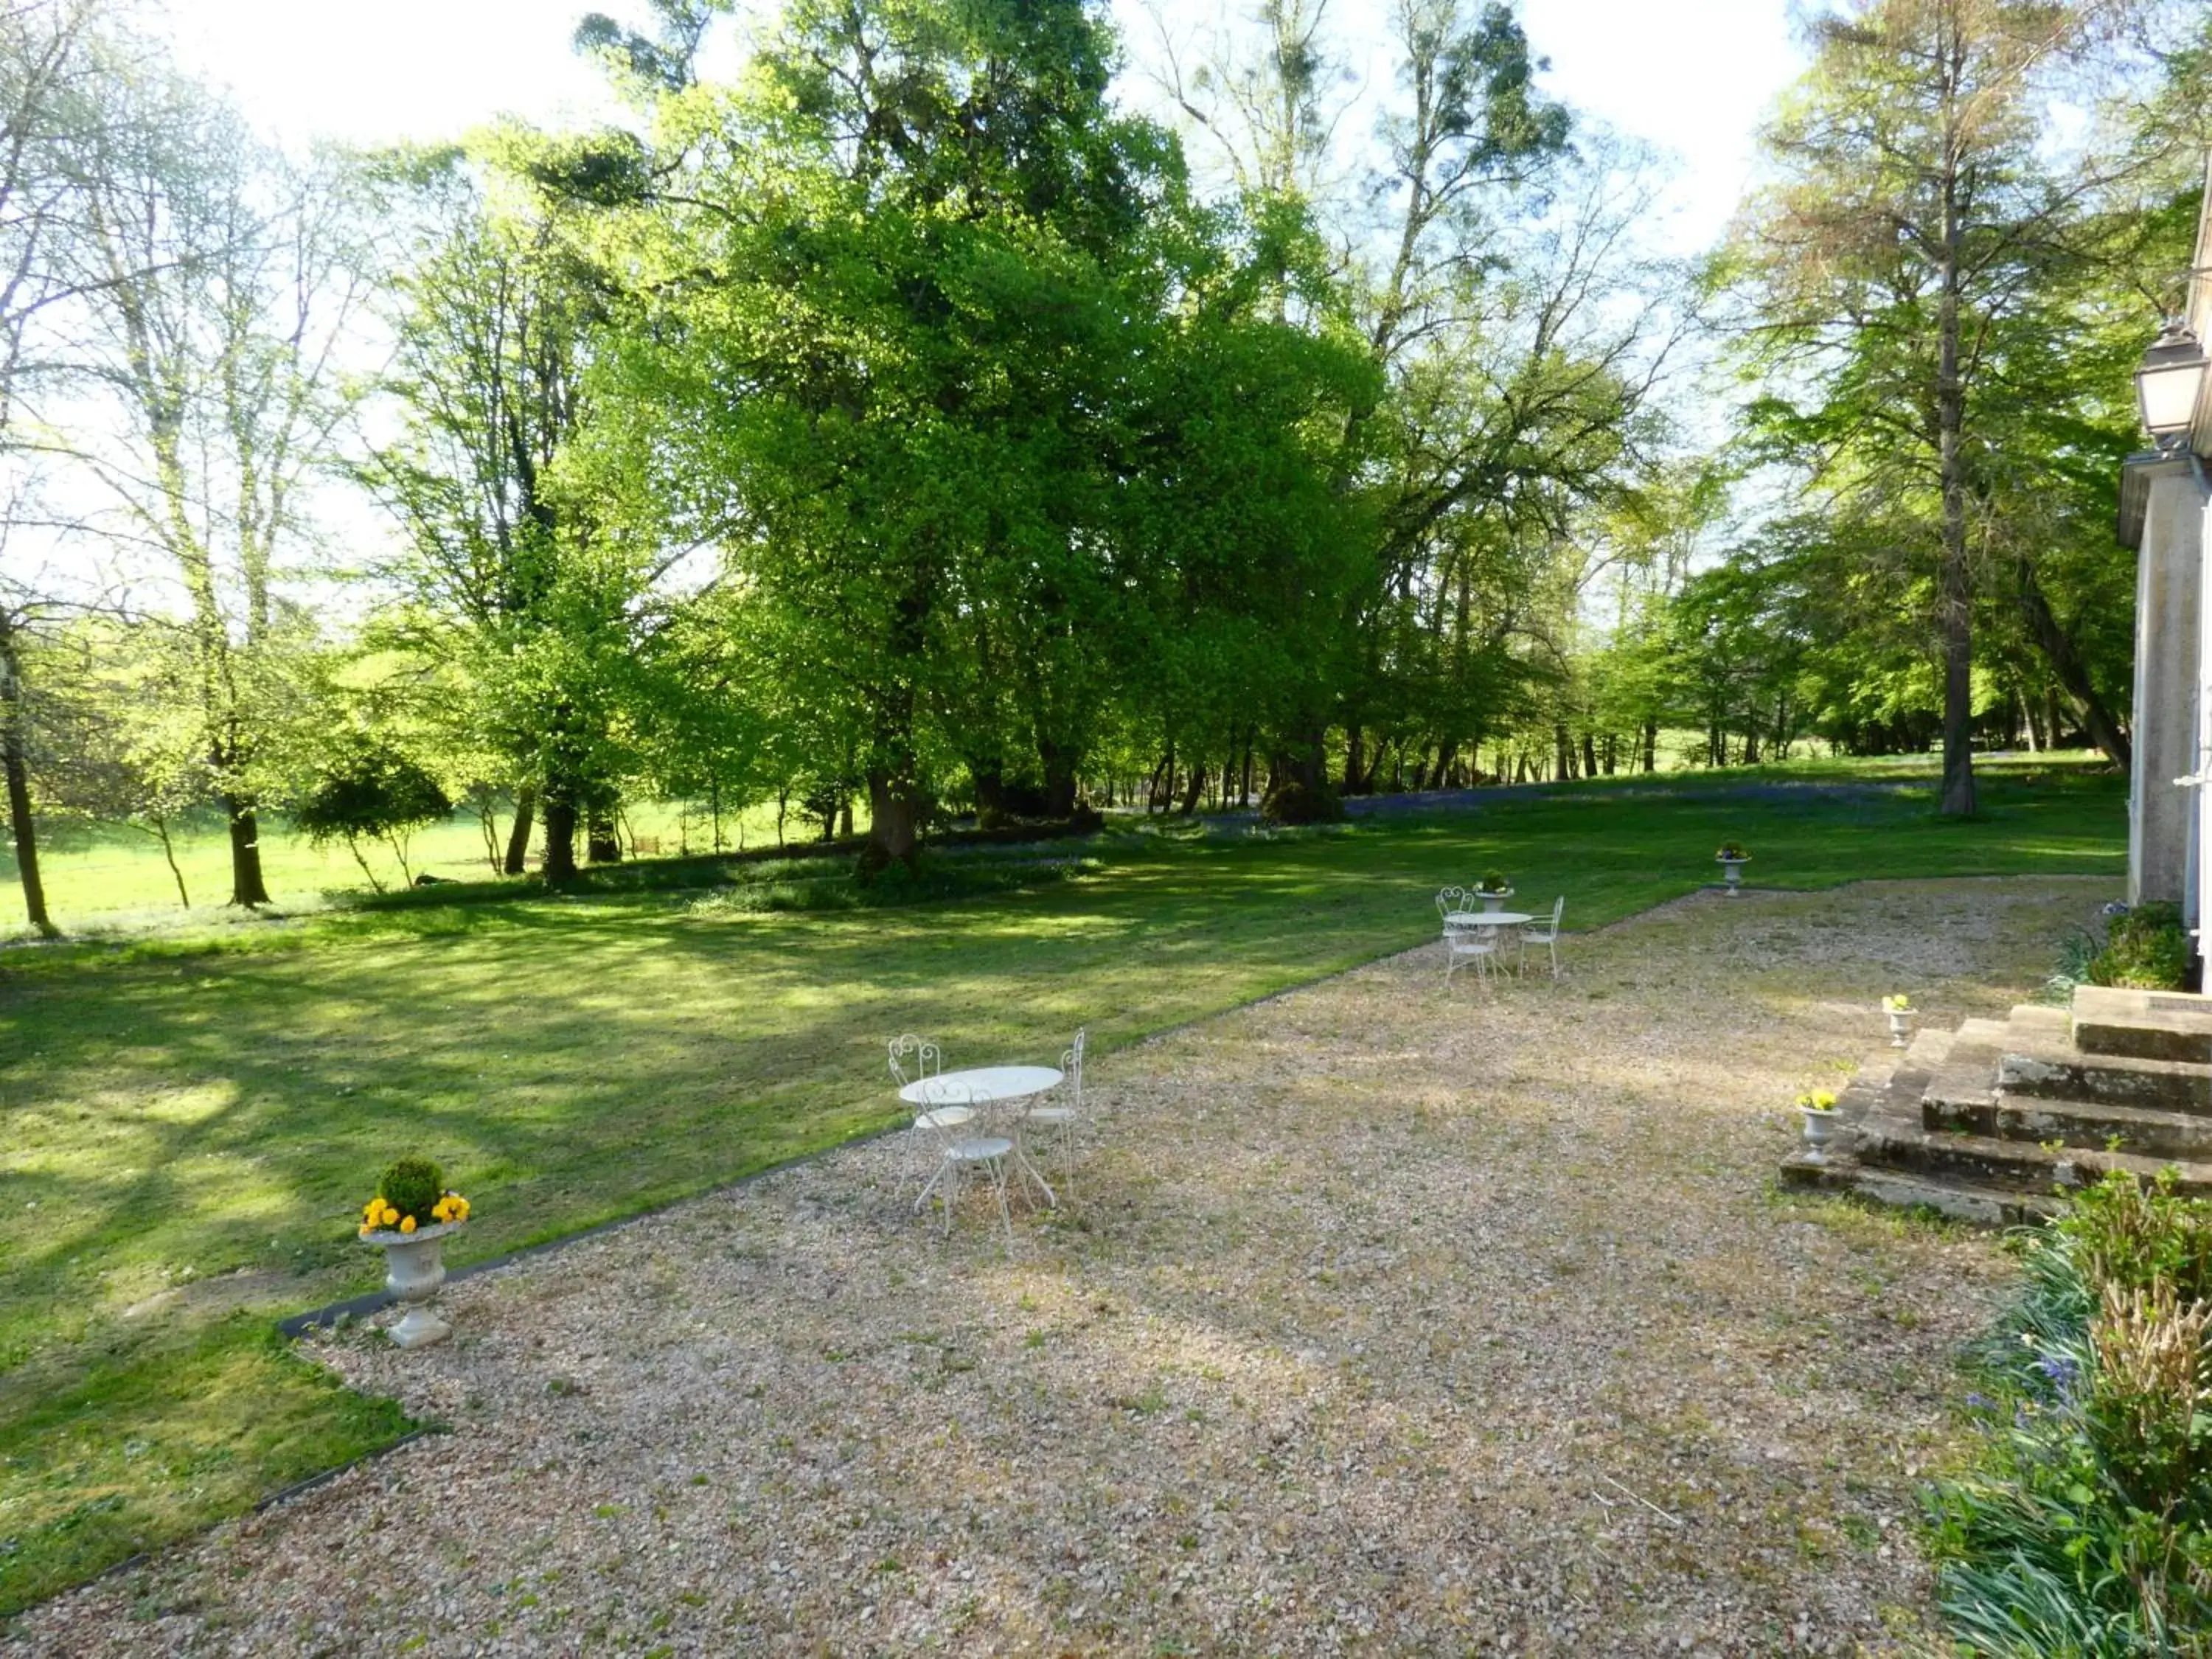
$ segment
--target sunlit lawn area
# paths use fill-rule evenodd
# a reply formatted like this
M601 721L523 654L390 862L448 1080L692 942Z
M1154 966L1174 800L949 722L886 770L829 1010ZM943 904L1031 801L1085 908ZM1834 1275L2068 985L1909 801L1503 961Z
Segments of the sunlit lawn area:
M657 1205L894 1122L882 1039L907 1028L937 1036L952 1064L1050 1057L1079 1023L1105 1048L1421 941L1433 931L1431 889L1500 867L1535 908L1565 893L1571 930L1615 920L1707 882L1722 839L1749 844L1753 883L1813 889L1865 877L2122 872L2125 811L2118 780L2044 765L2033 785L1992 769L1979 821L1939 822L1923 790L1587 793L1289 835L1113 836L1083 849L1096 863L1081 879L988 898L820 914L743 913L696 892L641 891L333 914L289 927L229 930L216 950L181 942L0 957L0 1613L402 1431L398 1413L331 1387L270 1340L269 1319L373 1285L380 1267L350 1237L353 1217L385 1161L409 1148L436 1156L476 1204L455 1264Z

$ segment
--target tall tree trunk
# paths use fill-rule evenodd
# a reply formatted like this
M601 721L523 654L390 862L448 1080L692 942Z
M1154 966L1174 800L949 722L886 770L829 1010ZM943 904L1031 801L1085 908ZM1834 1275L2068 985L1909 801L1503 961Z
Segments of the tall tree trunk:
M48 915L29 793L26 710L18 656L10 619L0 614L0 763L3 763L10 828L29 926L44 937L57 937L58 931Z
M4 746L4 764L10 827L29 926L44 937L56 937L58 933L48 913L41 875L29 793L27 761L11 712Z
M1656 722L1647 720L1644 725L1642 735L1642 771L1647 775L1656 772L1656 749L1658 727Z
M895 862L912 866L917 858L923 800L919 783L909 769L874 766L866 774L872 817L870 841L864 856L872 868L884 868Z
M1594 778L1598 773L1598 767L1592 734L1586 729L1582 734L1581 742L1583 765L1583 776Z
M226 794L220 797L226 811L232 868L232 905L251 908L271 902L264 884L258 841L258 814L252 802L240 797Z
M1180 811L1186 816L1193 814L1196 810L1207 780L1208 767L1202 762L1193 769L1180 805Z
M525 785L517 790L514 805L514 818L507 841L502 866L505 875L518 876L524 872L533 823L537 797L534 787Z
M1968 559L1966 490L1962 441L1966 401L1960 374L1960 186L1957 142L1947 130L1947 158L1942 176L1942 242L1939 264L1937 386L1938 461L1942 501L1942 543L1938 581L1937 618L1944 665L1942 784L1938 810L1945 816L1970 816L1978 807L1972 757L1972 572ZM1954 129L1963 117L1947 107L1947 129ZM1954 40L1942 48L1954 58L1963 49Z
M1048 816L1056 820L1073 817L1079 793L1078 776L1082 759L1081 750L1041 737L1036 744L1043 778L1044 806Z
M586 812L586 857L592 864L611 864L622 861L623 854L613 811L609 806L595 805Z
M1554 736L1557 770L1559 780L1563 781L1571 778L1573 758L1570 735L1565 722L1555 722Z
M2052 611L2029 562L2024 557L2018 562L2021 606L2039 647L2049 661L2060 684L2080 704L2092 740L2124 771L2132 767L2130 741L2114 715L2099 696L2072 636Z
M1347 744L1343 775L1342 793L1347 795L1364 793L1364 733L1359 723L1355 720L1347 726Z
M543 873L549 884L573 880L577 873L575 840L579 813L574 790L565 781L547 780L543 801L544 848Z
M179 892L181 907L190 909L189 895L185 878L177 861L166 815L154 814L149 817L150 832L155 836L162 849L166 863Z

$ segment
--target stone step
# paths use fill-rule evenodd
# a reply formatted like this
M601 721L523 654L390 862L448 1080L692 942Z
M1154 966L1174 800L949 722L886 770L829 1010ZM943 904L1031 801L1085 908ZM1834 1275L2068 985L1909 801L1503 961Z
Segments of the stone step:
M1995 1226L2020 1225L2046 1219L2059 1210L2062 1201L2052 1195L1985 1187L1961 1182L1936 1180L1895 1170L1868 1165L1848 1155L1816 1160L1802 1152L1784 1160L1779 1171L1784 1186L1797 1189L1850 1193L1891 1207L1929 1210L1965 1221Z
M2125 1056L2137 1059L2212 1064L2212 999L2200 994L2130 990L2081 985L2074 992L2071 1022L2073 1042L2083 1053Z
M2008 1190L2045 1193L2095 1181L2109 1170L2125 1170L2148 1181L2170 1164L2179 1170L2178 1190L2194 1195L2212 1194L2212 1163L2063 1146L2053 1149L2032 1142L1973 1133L1930 1133L1917 1118L1904 1119L1885 1113L1871 1115L1859 1127L1852 1152L1861 1164Z
M2026 1225L2049 1219L2063 1207L2063 1202L2054 1195L1996 1188L1965 1182L1935 1181L1893 1170L1858 1165L1849 1188L1869 1200L1897 1208L1932 1210L1958 1219L1993 1226Z
M2011 1036L2021 1038L2046 1036L2062 1042L2069 1042L2072 1017L2069 1008L2049 1004L2014 1005L2008 1013L2005 1024Z
M1923 1097L1921 1119L1923 1129L1932 1133L1966 1134L2007 1141L2039 1144L2057 1140L2069 1147L2094 1151L2118 1150L2151 1158L2212 1162L2212 1117L2190 1113L2118 1105L2100 1102L2018 1096L2001 1091L1991 1103L1960 1106Z
M1955 1033L1950 1030L1933 1028L1917 1031L1901 1054L1893 1050L1889 1053L1897 1055L1895 1063L1901 1066L1913 1066L1931 1073L1945 1062L1954 1044Z
M1970 1036L1962 1029L1947 1052L1942 1063L1930 1071L1925 1091L1926 1098L1943 1105L1965 1109L1995 1103L1997 1071L2004 1049L1996 1042L1981 1035Z
M1999 1059L1995 1081L1998 1092L2008 1098L2058 1099L2193 1114L2212 1118L2212 1066L2179 1061L2084 1054L2067 1044L2038 1044L2033 1047L2008 1046Z

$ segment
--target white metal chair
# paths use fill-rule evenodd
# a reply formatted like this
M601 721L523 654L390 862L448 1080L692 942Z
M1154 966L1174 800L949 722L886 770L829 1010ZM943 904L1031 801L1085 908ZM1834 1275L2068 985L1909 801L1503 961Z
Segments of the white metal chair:
M1011 1254L1012 1242L1006 1165L1016 1149L1012 1137L988 1132L975 1121L976 1103L964 1085L933 1081L924 1090L927 1109L917 1121L936 1144L939 1170L915 1200L915 1208L919 1212L934 1189L943 1206L942 1231L949 1237L953 1210L973 1173L987 1178L997 1203L1006 1247Z
M1477 902L1474 894L1468 889L1456 886L1445 886L1436 894L1436 902L1440 921L1448 923L1450 915L1474 911Z
M902 1091L913 1082L934 1077L944 1071L941 1048L934 1042L909 1033L890 1039L888 1044L889 1069ZM932 1121L943 1115L945 1127L970 1122L975 1114L970 1105L948 1103L939 1107L922 1109L916 1114L908 1169L910 1178L924 1179L923 1165L928 1154L930 1133L939 1125ZM902 1062L910 1055L914 1071L911 1079Z
M1480 977L1486 979L1497 965L1498 946L1492 929L1479 927L1457 927L1447 926L1442 933L1447 953L1446 984L1448 988L1453 974L1463 963L1471 964Z
M1079 1027L1071 1047L1060 1055L1060 1066L1065 1077L1062 1090L1028 1110L1017 1126L1017 1134L1027 1146L1026 1133L1033 1129L1041 1139L1049 1139L1058 1154L1062 1190L1071 1190L1075 1139L1083 1115L1083 1069L1086 1030Z
M1565 898L1563 895L1556 900L1548 927L1540 924L1525 927L1518 931L1521 950L1524 955L1527 943L1533 942L1546 945L1549 952L1552 977L1556 981L1559 976L1558 944L1561 934Z

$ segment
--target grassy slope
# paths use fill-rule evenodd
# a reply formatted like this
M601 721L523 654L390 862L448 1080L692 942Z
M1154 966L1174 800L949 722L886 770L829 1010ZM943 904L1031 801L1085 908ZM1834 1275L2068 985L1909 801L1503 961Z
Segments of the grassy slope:
M125 824L58 825L41 831L41 870L52 912L65 929L171 923L179 916L176 884L156 841ZM262 840L264 877L276 902L289 908L313 905L325 893L368 890L364 872L343 843L315 848L273 815L264 821ZM178 862L196 911L209 912L222 904L229 891L229 846L217 814L202 811L173 835ZM486 850L480 826L472 813L460 812L411 836L407 845L409 868L457 879L482 879L487 873ZM683 832L695 850L707 844L712 833L704 815L696 815L682 831L675 804L641 804L627 813L635 834L660 838L665 854L675 854ZM775 841L773 805L724 817L725 845L758 847ZM26 933L12 854L0 846L0 940ZM398 859L382 843L362 849L377 878L392 887L405 884ZM814 827L793 816L786 827L793 842L810 839ZM503 837L510 822L503 811L497 823Z
M1106 1048L1421 940L1433 930L1429 890L1495 865L1511 872L1533 907L1566 892L1570 928L1614 920L1706 881L1721 839L1749 843L1755 880L1809 888L1864 877L2122 871L2124 811L2113 781L2063 777L2033 787L1992 780L1982 821L1939 822L1921 793L1773 792L1762 799L1607 790L1279 838L1121 839L1091 878L1030 894L884 911L747 915L664 893L537 898L338 918L200 954L167 948L88 960L51 957L0 984L0 1613L243 1505L258 1493L398 1433L396 1412L324 1386L266 1340L264 1317L369 1286L377 1274L349 1228L381 1163L407 1146L437 1155L477 1206L457 1262L658 1204L893 1121L881 1040L904 1028L937 1035L952 1064L1050 1056L1079 1022Z

